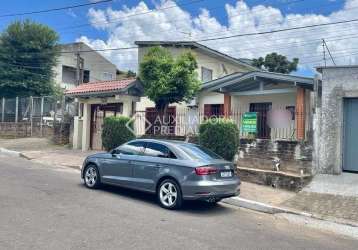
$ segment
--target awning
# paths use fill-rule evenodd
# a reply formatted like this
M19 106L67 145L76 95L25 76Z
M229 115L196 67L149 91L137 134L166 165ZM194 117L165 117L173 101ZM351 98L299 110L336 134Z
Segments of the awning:
M209 82L203 84L201 89L205 91L213 91L225 93L226 92L234 92L249 91L253 90L258 89L264 85L287 84L293 86L298 86L302 87L306 89L313 90L314 83L314 79L312 78L277 73L261 71L253 71L255 72L241 73L234 73L218 79L213 80Z

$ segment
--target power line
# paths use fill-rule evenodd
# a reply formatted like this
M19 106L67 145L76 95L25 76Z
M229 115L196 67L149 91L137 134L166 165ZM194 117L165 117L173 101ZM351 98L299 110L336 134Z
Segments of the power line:
M90 3L80 4L74 5L61 7L48 9L41 10L35 11L26 12L18 13L13 13L0 15L0 18L6 17L10 17L28 15L37 14L63 10L76 8L88 6L101 4L104 3L111 2L114 0L100 0L102 1L88 2Z
M276 33L289 31L296 30L311 28L326 26L342 24L354 22L358 22L358 19L349 19L351 20L347 20L332 22L330 22L318 24L309 25L293 27L290 28L280 29L268 31L257 32L240 34L228 36L224 36L211 38L196 40L197 42L212 41L227 39L239 37L254 36L258 35L271 34Z

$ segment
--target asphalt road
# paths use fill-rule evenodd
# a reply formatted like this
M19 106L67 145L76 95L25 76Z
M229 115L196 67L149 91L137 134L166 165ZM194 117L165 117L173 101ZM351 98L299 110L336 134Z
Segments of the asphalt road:
M78 171L64 168L59 168L37 164L20 158L12 158L0 156L0 249L286 249L357 249L357 242L352 239L314 230L293 224L269 215L257 213L224 205L211 206L203 203L189 203L180 211L167 211L158 206L153 196L119 188L107 187L101 190L88 190L81 183Z

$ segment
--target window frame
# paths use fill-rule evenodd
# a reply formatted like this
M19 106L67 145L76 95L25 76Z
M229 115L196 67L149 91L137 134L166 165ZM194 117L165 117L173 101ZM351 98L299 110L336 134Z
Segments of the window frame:
M144 156L159 158L168 159L178 159L177 155L171 150L170 149L168 146L160 143L154 142L147 142L144 150L143 153ZM147 155L146 152L147 149L150 144L158 145L162 147L166 148L167 152L166 151L165 157L156 156L152 155Z
M213 70L205 67L203 65L201 68L201 78L202 82L207 82L213 80ZM206 72L210 72L211 77L210 78L209 80L204 80L204 74L205 70Z

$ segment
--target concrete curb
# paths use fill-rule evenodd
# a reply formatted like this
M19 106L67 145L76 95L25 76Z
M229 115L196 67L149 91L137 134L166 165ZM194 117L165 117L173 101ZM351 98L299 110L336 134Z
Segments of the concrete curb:
M22 153L16 151L10 150L4 148L0 148L0 153L8 156L19 157L25 157L22 154Z
M305 216L308 217L312 217L312 214L307 213L299 211L297 211L285 208L274 206L268 204L255 201L238 197L234 197L232 198L224 199L222 202L239 207L243 207L244 208L249 209L260 212L272 214L282 213L286 213Z
M231 198L225 199L221 202L235 206L244 208L260 212L271 214L278 214L282 213L285 214L289 214L301 216L309 218L317 219L323 221L327 221L329 222L352 227L358 227L358 223L351 221L342 219L325 217L321 215L313 214L305 212L287 208L274 206L264 203L259 202L238 197Z

